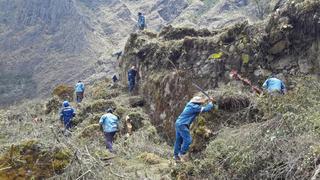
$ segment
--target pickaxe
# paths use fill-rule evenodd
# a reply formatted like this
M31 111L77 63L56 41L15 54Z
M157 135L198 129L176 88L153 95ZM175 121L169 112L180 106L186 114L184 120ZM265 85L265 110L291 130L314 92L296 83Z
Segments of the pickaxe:
M253 91L260 95L261 93L262 95L263 91L261 89L254 85L252 83L249 79L241 77L236 70L232 70L230 73L230 77L234 79L242 81L243 83L251 87L252 88L252 92Z

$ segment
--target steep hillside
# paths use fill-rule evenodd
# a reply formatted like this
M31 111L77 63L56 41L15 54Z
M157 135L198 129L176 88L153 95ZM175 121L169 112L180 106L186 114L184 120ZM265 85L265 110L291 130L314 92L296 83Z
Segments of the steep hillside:
M158 0L154 1L142 0L135 1L119 0L59 0L55 1L47 0L31 0L27 1L21 0L0 0L0 68L2 69L0 79L1 83L0 90L0 105L12 104L16 101L26 98L42 97L48 94L55 85L61 83L67 83L71 84L80 79L85 79L88 84L96 79L113 74L115 67L115 59L110 56L112 52L122 49L130 33L138 30L135 26L137 11L145 12L147 19L148 29L158 31L167 24L198 27L220 27L232 24L247 19L251 22L257 21L259 14L256 10L263 6L264 18L271 11L282 4L282 0L272 1L266 4L261 1L245 0L237 1L223 0L217 1L207 0L203 1L171 0Z
M170 148L158 135L154 126L151 125L149 118L141 106L134 105L142 98L137 96L128 96L123 86L109 86L112 84L107 80L102 80L97 82L92 86L88 87L90 90L82 104L75 106L77 113L74 123L76 126L66 137L64 134L64 129L59 122L58 111L61 106L61 102L55 97L46 102L31 102L20 105L5 111L0 111L0 126L2 130L0 133L0 179L60 179L135 179L154 179L169 178L172 164L170 153ZM98 122L101 116L110 107L114 108L117 115L121 118L120 127L120 131L116 137L116 142L114 146L116 154L109 153L105 147L104 137L100 130ZM125 120L126 116L130 117L132 126L130 132Z
M136 65L140 73L139 93L144 95L148 103L151 120L160 134L170 142L174 139L174 122L185 104L198 90L191 84L195 82L216 97L221 109L215 112L204 114L197 119L197 123L191 128L194 137L191 152L192 161L177 167L171 175L183 179L285 179L316 179L319 173L318 132L319 115L318 111L319 105L319 21L319 1L310 0L308 1L288 2L272 14L269 19L263 22L253 24L246 22L242 22L227 28L222 28L211 31L206 29L198 30L191 28L174 28L170 26L164 28L158 35L150 32L132 34L126 45L125 54L120 63L124 76L131 65ZM257 96L251 94L249 88L230 79L229 74L233 69L252 80L258 87L272 72L285 81L291 93L283 97Z
M320 157L319 130L320 119L319 42L320 2L316 0L287 2L262 22L252 23L245 21L226 27L210 30L204 29L164 27L159 33L145 31L131 34L125 46L124 55L120 61L121 74L124 78L130 66L137 65L140 75L137 91L131 95L127 94L126 79L122 79L124 84L112 85L108 79L96 81L88 86L84 102L75 106L77 115L74 121L75 128L69 133L63 133L63 129L59 124L58 113L62 100L56 97L40 102L28 102L0 111L0 179L40 179L44 178L61 179L220 179L319 179L320 166L319 161ZM194 95L203 95L192 84L194 82L204 88L210 95L215 97L220 108L212 112L200 114L191 128L193 140L189 162L177 163L172 160L172 142L174 138L174 123L186 102ZM239 82L230 78L230 71L234 69L258 86L273 72L287 84L289 92L285 96L258 95L253 93L250 88ZM116 155L108 153L105 149L103 137L99 129L98 120L108 107L113 107L121 119L120 131L115 142ZM81 1L82 11L89 11L90 7L100 7L105 1ZM108 1L109 5L117 6L119 1ZM233 1L233 3L241 3L245 1ZM200 3L191 0L187 3ZM146 8L152 6L146 2ZM126 121L127 115L131 121ZM213 1L202 1L208 3Z
M101 39L94 38L92 32L93 30L88 19L81 15L76 6L74 1L17 1L0 1L2 14L0 22L7 29L0 34L1 64L1 79L3 82L1 90L1 104L9 103L14 100L33 97L46 93L56 84L60 82L72 82L76 79L84 78L94 72L93 66L98 54L103 49L94 50L90 43L94 41L98 44Z
M231 70L236 70L257 84L261 84L272 71L285 80L291 76L307 74L319 74L319 16L319 5L315 0L297 3L289 3L271 15L270 20L256 24L249 24L245 21L230 27L211 31L204 29L198 31L191 28L174 28L170 26L163 29L159 34L148 33L132 34L126 45L125 54L121 61L123 77L132 64L137 65L141 75L140 92L146 96L148 100L153 121L160 128L168 129L166 135L173 136L173 124L175 119L187 100L197 91L191 83L195 83L206 89L214 89L230 81L229 74Z
M128 34L134 30L136 15L138 10L131 11L126 4L120 1L94 1L76 0L62 1L38 0L26 1L18 0L10 1L2 0L0 3L0 11L1 15L0 22L0 49L1 53L0 57L1 78L1 97L0 104L12 104L12 101L20 100L23 98L32 98L48 94L52 88L59 83L73 83L79 79L85 79L94 74L94 77L101 77L114 73L114 62L110 55L116 50L121 49ZM151 4L150 9L156 7L155 4ZM158 26L163 22L158 22L153 26ZM150 18L150 27L153 28L152 21ZM156 8L152 10L156 12L161 8ZM170 15L170 11L166 14Z

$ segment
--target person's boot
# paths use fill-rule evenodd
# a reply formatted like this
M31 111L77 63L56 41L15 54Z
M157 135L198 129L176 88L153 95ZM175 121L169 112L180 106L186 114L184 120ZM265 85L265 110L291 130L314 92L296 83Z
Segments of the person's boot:
M181 161L181 162L185 162L189 161L189 155L187 154L183 154L185 155L180 155L179 157Z
M180 162L181 160L182 159L178 156L174 156L173 158L175 161L176 162Z

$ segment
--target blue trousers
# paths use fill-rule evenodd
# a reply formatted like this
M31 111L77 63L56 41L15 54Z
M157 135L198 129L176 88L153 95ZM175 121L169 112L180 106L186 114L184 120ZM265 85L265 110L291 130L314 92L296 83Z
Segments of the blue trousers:
M113 145L114 137L116 133L116 131L114 132L104 132L106 144L106 148L111 152L113 152Z
M176 138L174 148L174 156L177 157L178 155L182 155L186 154L189 149L189 147L192 142L192 138L190 134L190 131L187 125L178 125L180 126L176 126Z
M71 129L72 127L72 120L71 119L69 120L64 120L64 125L67 130Z
M81 103L83 98L84 92L76 92L76 99L77 103Z
M129 80L128 84L129 82L129 92L132 92L134 88L135 85L135 81L133 80Z

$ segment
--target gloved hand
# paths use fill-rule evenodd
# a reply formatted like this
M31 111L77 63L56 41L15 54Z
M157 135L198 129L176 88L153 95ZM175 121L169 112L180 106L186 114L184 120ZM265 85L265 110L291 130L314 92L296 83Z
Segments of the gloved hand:
M214 97L211 97L207 99L207 102L213 102L211 103L216 104L216 101Z

